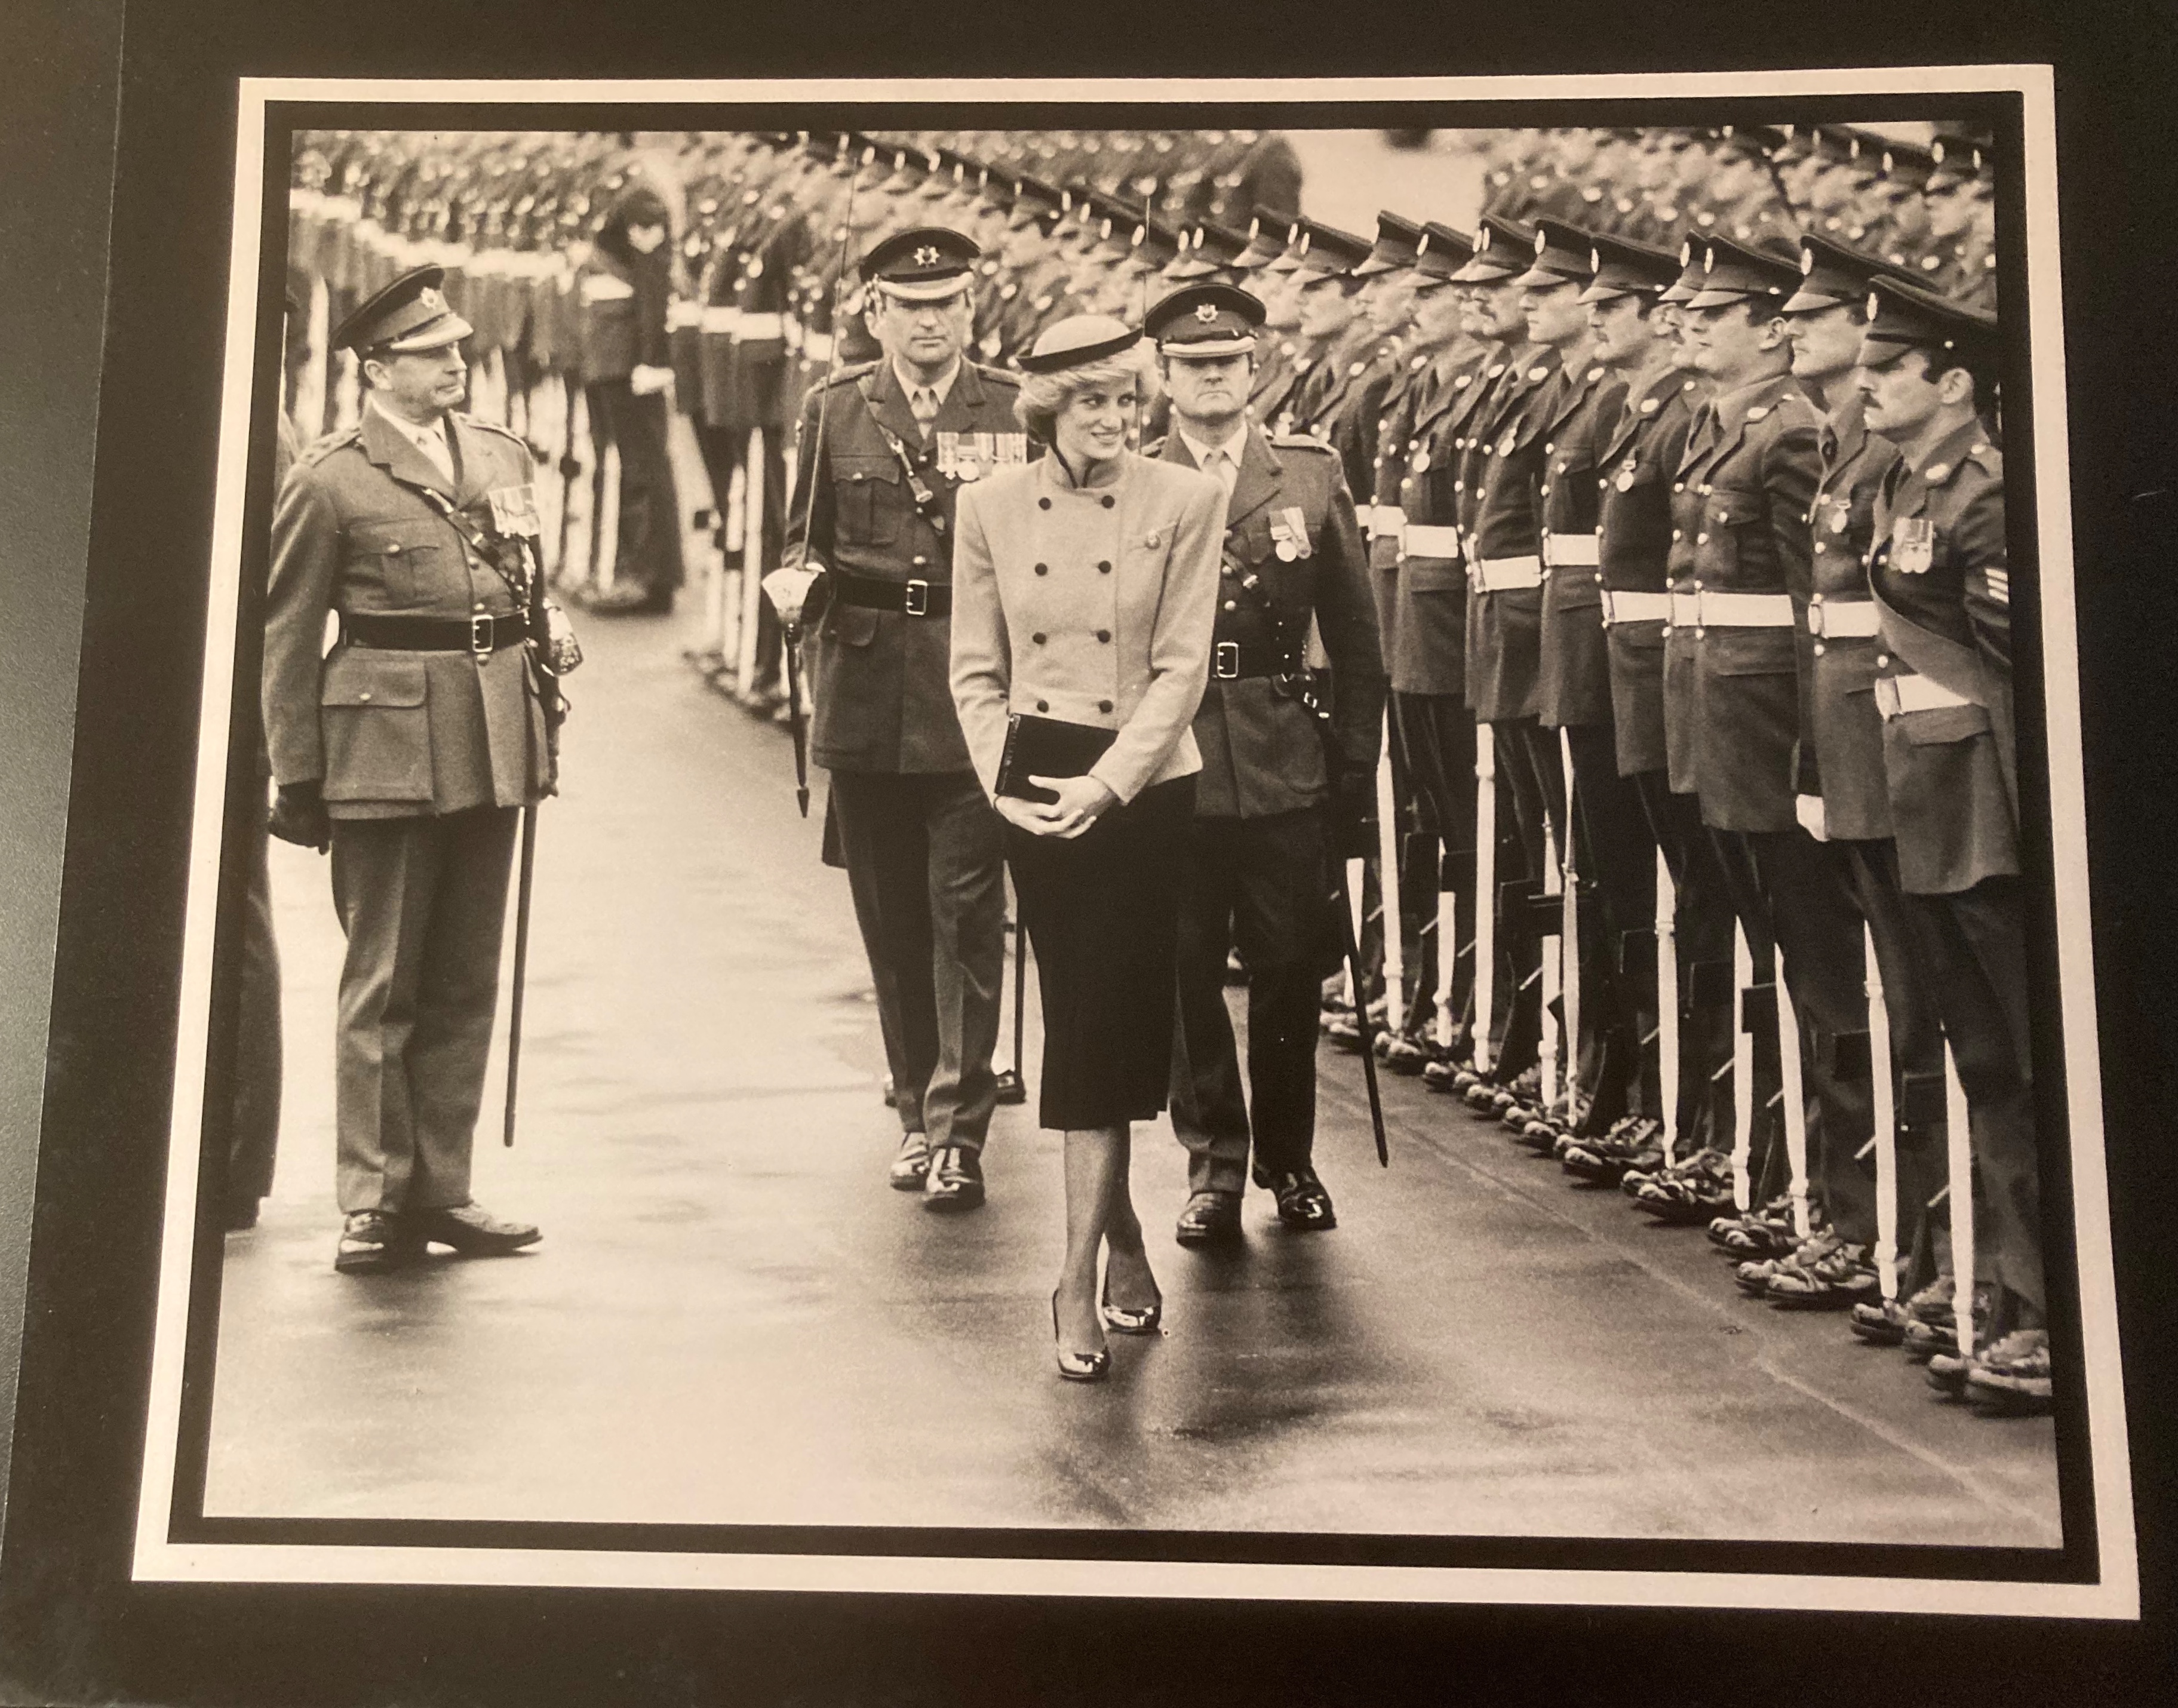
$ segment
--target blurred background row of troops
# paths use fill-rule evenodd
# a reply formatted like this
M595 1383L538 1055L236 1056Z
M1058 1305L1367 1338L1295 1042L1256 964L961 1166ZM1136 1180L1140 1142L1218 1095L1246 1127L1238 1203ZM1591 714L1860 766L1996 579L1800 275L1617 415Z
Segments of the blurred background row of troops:
M1004 367L1059 319L1095 311L1138 322L1148 304L1190 281L1239 284L1267 309L1250 413L1266 429L1311 435L1337 449L1369 538L1397 698L1459 701L1398 647L1424 644L1400 609L1408 567L1461 532L1464 499L1436 518L1402 501L1431 467L1488 455L1454 393L1497 399L1502 370L1538 360L1513 321L1486 335L1456 312L1486 231L1523 257L1482 276L1569 267L1585 282L1591 239L1621 239L1688 270L1676 302L1702 293L1710 243L1761 292L1810 269L1807 237L1863 288L1876 271L1932 293L1994 340L1995 156L1991 136L1964 127L1809 125L1443 132L1382 138L1368 201L1397 201L1424 160L1461 161L1469 195L1378 211L1366 236L1302 213L1304 203L1368 223L1303 179L1310 140L1258 132L308 133L297 139L292 200L288 401L305 436L355 419L353 359L326 355L324 328L382 284L423 261L446 267L447 298L472 325L473 408L519 433L559 475L541 494L560 589L603 615L670 611L697 552L704 608L698 660L720 687L766 716L783 714L783 638L757 582L780 561L791 432L804 393L837 366L879 354L860 317L856 262L889 234L945 226L979 244L971 355ZM1823 1224L1823 1136L1802 1122L1800 1043L1769 944L1740 937L1697 970L1654 948L1655 1004L1634 1049L1603 1040L1606 990L1628 972L1583 972L1603 909L1593 870L1574 870L1570 752L1547 813L1514 791L1473 693L1442 734L1479 784L1458 835L1412 758L1418 736L1396 715L1378 779L1379 852L1359 870L1368 988L1327 990L1326 1029L1358 1048L1357 1001L1380 1015L1379 1058L1497 1115L1585 1180L1618 1183L1665 1219L1705 1220L1758 1297L1853 1311L1865 1338L1908 1345L1961 1389L1976 1338L2033 1328L2009 1395L2047 1404L2037 1234L2027 1311L2003 1298L2023 1261L1999 1239L1977 1289L1969 1240L1954 1262L1941 1203L1973 1196L1958 1074L1921 1059L1919 1087L1873 1065L1863 1017L1859 1077L1881 1080L1881 1230ZM1715 1097L1682 1098L1655 1057L1661 1032L1683 1068L1728 1029ZM1901 1145L1934 1134L1940 1156L1902 1211ZM1835 1039L1808 1033L1809 1085L1853 1076ZM1670 938L1676 873L1657 862L1655 937ZM1603 371L1562 374L1569 409ZM1546 818L1547 861L1521 841ZM693 441L708 493L691 493ZM1848 506L1864 528L1873 488ZM2007 1238L2033 1220L2014 1204ZM1557 370L1532 370L1554 397Z

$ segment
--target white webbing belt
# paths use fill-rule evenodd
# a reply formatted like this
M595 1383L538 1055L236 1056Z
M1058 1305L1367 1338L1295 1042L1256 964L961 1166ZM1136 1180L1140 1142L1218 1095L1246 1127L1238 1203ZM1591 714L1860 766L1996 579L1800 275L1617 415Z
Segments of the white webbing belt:
M1459 561L1463 556L1459 529L1455 526L1409 523L1404 528L1403 541L1405 556Z
M1875 637L1880 632L1880 614L1873 600L1852 599L1812 603L1808 611L1807 627L1811 635L1827 638Z
M1474 561L1471 571L1482 592L1488 594L1539 588L1543 578L1543 563L1540 556L1531 556Z
M1791 628L1796 621L1791 600L1787 594L1721 593L1705 589L1695 596L1698 603L1698 625L1702 627Z
M1667 593L1648 591L1617 591L1606 588L1600 590L1605 624L1670 620L1672 595Z
M1952 709L1974 703L1923 675L1910 674L1878 678L1874 686L1878 709L1885 719L1894 719L1906 713Z
M1599 563L1598 536L1594 533L1582 534L1546 533L1542 539L1542 561L1552 569L1569 567L1595 567Z

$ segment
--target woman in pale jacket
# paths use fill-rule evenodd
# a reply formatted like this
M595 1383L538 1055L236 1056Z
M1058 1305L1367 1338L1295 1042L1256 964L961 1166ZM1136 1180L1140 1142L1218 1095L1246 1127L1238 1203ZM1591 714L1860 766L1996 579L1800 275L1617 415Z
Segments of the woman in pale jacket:
M1125 439L1146 400L1153 363L1138 333L1108 316L1080 315L1050 326L1024 359L1018 413L1049 454L961 489L957 510L949 682L972 760L1002 816L1021 911L1036 951L1046 1030L1039 1121L1064 1132L1067 1249L1052 1308L1059 1371L1069 1380L1101 1380L1110 1367L1104 1333L1155 1333L1163 1306L1128 1189L1130 1123L1154 1119L1165 1107L1173 1039L1177 897L1201 758L1190 728L1207 682L1223 534L1224 492L1214 477L1129 452ZM1030 777L1046 804L1000 789L1010 728L1020 719L1080 726L1062 735L1109 743L1081 775Z

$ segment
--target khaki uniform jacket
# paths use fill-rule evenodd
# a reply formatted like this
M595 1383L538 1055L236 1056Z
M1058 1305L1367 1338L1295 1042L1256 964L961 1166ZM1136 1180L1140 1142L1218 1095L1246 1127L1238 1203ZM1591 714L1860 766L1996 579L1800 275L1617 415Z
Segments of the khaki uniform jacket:
M1830 611L1846 606L1847 618L1871 616L1866 563L1873 540L1874 510L1881 486L1898 454L1891 442L1867 430L1860 395L1856 391L1822 427L1822 471L1809 516L1813 542L1811 610L1803 630L1803 714L1796 790L1823 797L1828 835L1843 840L1881 840L1894 834L1883 754L1882 722L1874 702L1876 638L1811 632Z
M1986 877L2019 872L2016 752L2010 651L2009 593L2002 459L1977 424L1970 424L1935 447L1918 471L1894 463L1878 493L1869 571L1882 626L1875 666L1880 678L1927 677L1967 703L1901 711L1884 722L1884 754L1903 888L1911 894L1945 894L1965 891Z
M366 407L360 426L321 441L304 452L286 479L276 508L263 662L263 711L274 779L282 784L318 780L333 818L428 817L481 806L515 807L537 800L550 784L550 760L535 672L524 644L478 657L472 652L369 649L342 639L320 658L328 612L468 619L520 614L515 592L423 494L428 489L449 500L486 534L493 532L490 494L518 489L526 500L534 468L526 447L513 435L462 414L447 418L460 480L456 487L375 408Z
M1743 386L1714 401L1715 434L1692 452L1678 474L1694 533L1688 581L1696 593L1788 596L1792 602L1787 627L1696 626L1694 779L1706 824L1743 833L1790 830L1796 825L1793 770L1799 727L1798 649L1811 589L1809 511L1817 475L1820 416L1787 372Z
M1469 540L1468 699L1479 721L1498 721L1535 716L1540 709L1540 640L1541 588L1483 591L1475 564L1540 558L1543 440L1561 368L1555 350L1528 345L1519 350L1471 423L1461 467L1463 516Z
M1251 428L1225 513L1225 534L1213 640L1212 673L1192 727L1202 763L1195 807L1198 817L1254 818L1313 807L1327 799L1330 784L1314 714L1265 676L1220 679L1215 674L1218 643L1288 659L1299 670L1311 618L1331 665L1332 724L1346 767L1366 773L1374 767L1382 738L1386 682L1367 565L1353 505L1336 457L1314 441L1291 436L1276 439ZM1181 467L1196 468L1190 449L1176 431L1164 444L1162 457ZM1241 578L1257 576L1272 611L1240 590ZM1278 552L1280 533L1289 535L1288 556ZM1300 529L1289 526L1294 509L1302 516Z
M940 434L985 435L993 456L1017 462L1028 455L1027 441L1013 408L1019 388L1010 377L965 361L935 418L928 448L891 363L845 370L804 399L783 561L897 584L920 580L940 587L953 579L951 530L957 495L970 483L939 468ZM802 618L813 707L810 758L825 768L890 774L933 774L971 769L948 682L949 623L943 615L921 616L844 604L828 576L813 589ZM936 503L943 529L918 510L903 462L884 436L889 431L906 451ZM981 460L973 463L979 481L994 470Z
M1622 415L1626 392L1624 382L1599 365L1567 377L1546 427L1541 500L1546 578L1543 589L1538 713L1544 725L1553 727L1607 725L1612 717L1610 666L1602 619L1597 539L1600 500L1596 469L1604 436Z
M1601 586L1612 591L1655 596L1668 594L1672 528L1672 481L1687 446L1699 382L1674 368L1661 375L1634 399L1599 458L1598 553ZM1606 630L1617 764L1622 776L1667 769L1664 691L1665 621L1662 617L1621 618Z
M1118 731L1117 739L1089 772L1125 802L1151 785L1200 771L1202 763L1190 727L1205 692L1218 601L1226 495L1217 479L1195 470L1123 452L1112 474L1092 486L1075 486L1057 457L1003 470L960 496L952 628L951 693L975 769L987 792L994 791L1011 714L1032 715Z

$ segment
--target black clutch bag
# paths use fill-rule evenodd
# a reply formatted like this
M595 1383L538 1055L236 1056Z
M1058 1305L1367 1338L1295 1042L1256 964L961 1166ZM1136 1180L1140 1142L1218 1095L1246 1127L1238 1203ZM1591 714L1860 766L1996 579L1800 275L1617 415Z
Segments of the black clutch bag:
M1048 805L1059 799L1055 793L1029 782L1032 776L1068 778L1086 775L1115 741L1117 731L1042 717L1011 714L996 784L996 794Z

